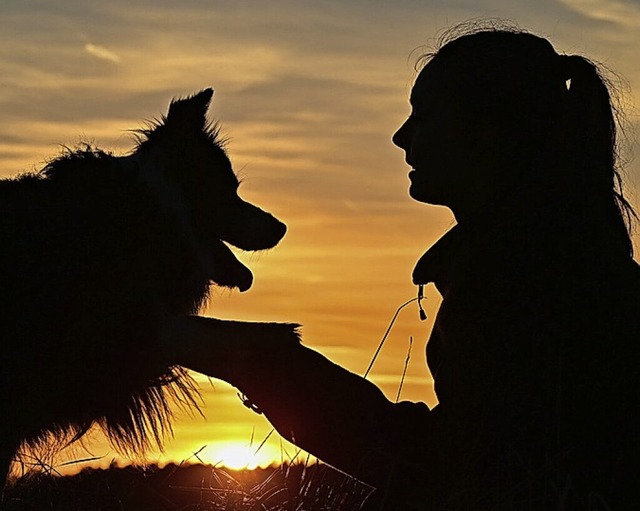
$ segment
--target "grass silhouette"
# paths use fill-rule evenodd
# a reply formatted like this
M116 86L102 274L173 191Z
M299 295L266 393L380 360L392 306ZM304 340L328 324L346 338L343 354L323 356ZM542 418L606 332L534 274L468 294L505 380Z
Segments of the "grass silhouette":
M156 465L118 467L114 465L106 469L86 468L76 475L60 477L53 471L32 471L12 481L6 490L0 509L7 511L45 510L66 511L94 510L99 511L134 511L145 510L168 511L178 510L187 511L242 511L246 510L265 511L299 511L334 510L347 511L360 509L372 489L366 485L326 465L306 462L246 470L237 470L201 464L171 464L161 468Z

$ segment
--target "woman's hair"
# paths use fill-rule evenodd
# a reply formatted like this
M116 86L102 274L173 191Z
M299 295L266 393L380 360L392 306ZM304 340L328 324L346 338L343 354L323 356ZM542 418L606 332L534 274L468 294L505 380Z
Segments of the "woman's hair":
M509 152L504 156L514 169L521 169L520 174L513 174L517 183L573 203L593 214L601 215L620 242L632 255L631 228L636 215L632 207L623 195L616 121L620 113L615 107L611 95L616 89L592 61L577 55L559 55L548 40L502 23L473 21L448 29L439 39L436 51L425 54L418 59L417 67L427 65L446 70L452 89L470 115L490 120L508 142L505 146Z

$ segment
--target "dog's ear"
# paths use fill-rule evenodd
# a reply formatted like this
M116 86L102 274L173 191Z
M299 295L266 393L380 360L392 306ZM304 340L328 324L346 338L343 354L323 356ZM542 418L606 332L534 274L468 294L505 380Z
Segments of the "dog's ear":
M184 128L191 126L201 130L204 126L206 121L206 114L214 92L212 88L208 88L198 93L185 99L180 99L172 101L166 119L168 125L175 125Z

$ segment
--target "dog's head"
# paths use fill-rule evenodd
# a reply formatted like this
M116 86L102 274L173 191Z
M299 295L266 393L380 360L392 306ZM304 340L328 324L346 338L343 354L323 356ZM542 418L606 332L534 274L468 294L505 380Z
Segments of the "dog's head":
M161 181L166 202L172 202L172 207L183 209L190 228L197 239L202 256L208 259L208 278L218 285L237 288L244 291L250 288L253 278L250 270L237 260L225 242L244 250L252 251L273 248L286 233L286 226L270 214L243 200L238 195L239 181L232 168L217 126L206 121L206 115L213 93L213 89L207 89L193 96L173 101L166 116L153 128L144 132L147 139L141 145L153 161L147 167L152 172L162 172L161 176L147 176L147 179Z

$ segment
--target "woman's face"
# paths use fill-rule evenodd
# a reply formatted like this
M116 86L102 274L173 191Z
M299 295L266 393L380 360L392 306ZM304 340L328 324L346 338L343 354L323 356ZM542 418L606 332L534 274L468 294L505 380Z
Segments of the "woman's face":
M393 136L393 143L405 151L405 159L412 169L408 176L411 182L409 195L417 201L448 206L455 213L474 204L492 185L491 175L496 151L493 129L482 119L474 118L467 107L469 100L463 103L460 98L467 96L462 91L473 84L460 83L466 77L445 68L434 59L421 71L412 90L410 102L413 109L409 117Z

